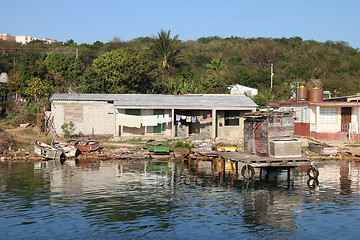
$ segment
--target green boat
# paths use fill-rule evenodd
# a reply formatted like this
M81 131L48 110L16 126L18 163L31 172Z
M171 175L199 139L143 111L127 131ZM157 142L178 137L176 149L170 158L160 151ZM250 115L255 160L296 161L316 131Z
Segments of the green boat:
M56 160L60 160L63 156L63 152L56 148L46 144L37 140L35 140L34 147L34 153L37 155L42 157L46 159Z
M169 153L170 151L170 146L162 142L159 142L154 140L150 140L148 141L147 142L147 148L150 152L159 153Z

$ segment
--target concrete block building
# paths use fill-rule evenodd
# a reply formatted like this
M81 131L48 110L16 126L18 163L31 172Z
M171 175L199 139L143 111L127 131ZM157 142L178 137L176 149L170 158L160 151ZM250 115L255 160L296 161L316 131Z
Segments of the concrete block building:
M55 134L62 135L62 125L71 121L75 124L75 134L86 135L106 135L130 137L145 137L162 136L168 138L180 137L179 138L187 137L191 135L200 135L213 138L227 138L229 139L243 137L244 114L248 112L252 112L256 110L257 106L251 99L243 95L216 94L202 95L168 95L146 94L54 94L51 98L51 115L54 119L53 124L53 130Z

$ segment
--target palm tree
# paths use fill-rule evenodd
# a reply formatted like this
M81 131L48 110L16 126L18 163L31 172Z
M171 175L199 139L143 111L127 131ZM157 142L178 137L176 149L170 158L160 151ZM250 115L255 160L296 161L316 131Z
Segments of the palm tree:
M182 57L180 53L182 46L179 39L178 41L178 35L177 35L172 38L170 36L170 30L166 32L165 30L161 30L158 34L158 37L155 39L154 44L154 53L157 58L161 59L161 68L169 74L169 69L177 63Z
M215 58L217 59L213 59L210 63L209 62L206 66L208 69L213 70L217 72L221 70L226 66L222 63L220 58Z

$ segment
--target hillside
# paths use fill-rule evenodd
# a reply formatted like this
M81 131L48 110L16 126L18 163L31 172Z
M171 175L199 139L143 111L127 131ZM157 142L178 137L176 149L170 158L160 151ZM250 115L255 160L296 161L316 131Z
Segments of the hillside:
M317 82L316 86L332 92L333 96L350 95L360 92L360 53L345 42L318 42L310 40L304 40L299 37L274 39L268 38L252 38L248 39L236 37L227 38L211 37L200 38L195 41L180 41L177 36L171 37L169 32L161 31L157 38L141 37L127 42L115 41L104 43L98 41L91 44L77 44L72 41L46 45L36 42L23 45L0 40L0 71L10 74L10 83L6 86L2 84L1 87L12 93L17 93L34 102L49 98L52 93L71 91L91 93L156 93L175 94L198 93L224 93L228 85L239 84L260 89L260 96L270 99L286 100L291 96L294 86ZM270 91L270 64L274 65L274 88Z

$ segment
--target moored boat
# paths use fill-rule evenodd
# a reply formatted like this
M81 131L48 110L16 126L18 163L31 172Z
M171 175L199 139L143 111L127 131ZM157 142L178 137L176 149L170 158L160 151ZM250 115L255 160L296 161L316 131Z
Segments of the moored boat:
M79 141L75 143L75 146L79 151L84 152L89 152L97 150L100 148L100 143L96 141Z
M44 143L37 140L35 140L34 145L34 153L39 156L40 156L46 159L59 160L64 156L63 153L63 152L56 148Z
M220 144L216 144L216 151L223 152L233 152L237 151L237 146L233 145L231 145L219 143Z
M66 157L75 157L77 155L78 151L78 149L73 145L75 144L69 141L62 142L62 141L53 140L51 144L54 147L58 149L63 152Z
M170 146L164 143L156 141L152 139L152 140L147 141L147 148L150 152L159 153L169 153L170 151Z

